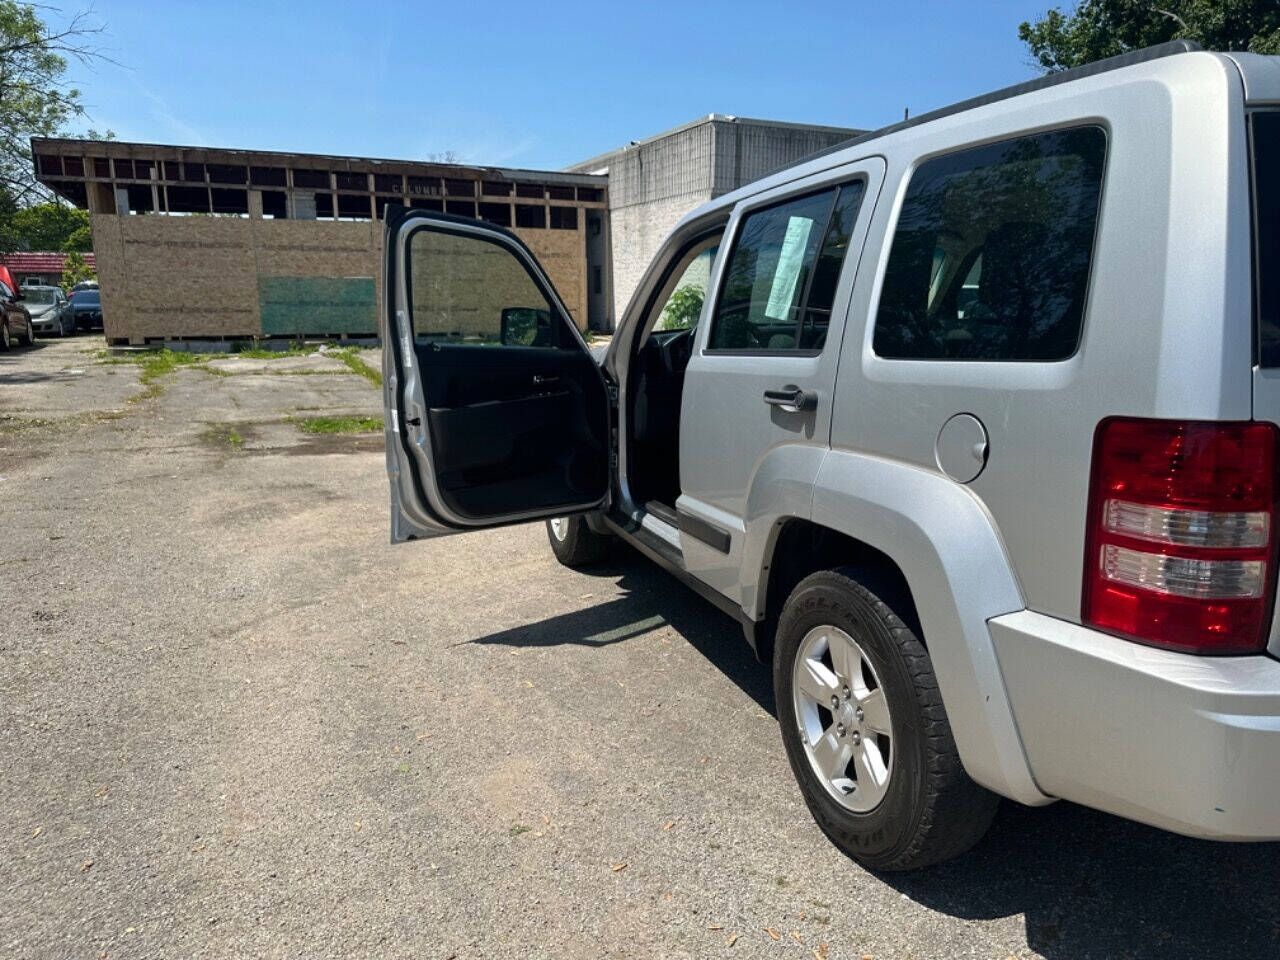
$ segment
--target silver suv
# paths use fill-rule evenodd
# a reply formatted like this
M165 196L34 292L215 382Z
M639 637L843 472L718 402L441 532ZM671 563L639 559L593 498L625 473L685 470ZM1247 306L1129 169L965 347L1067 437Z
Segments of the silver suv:
M614 540L628 542L741 622L748 642L773 673L783 743L802 793L820 827L858 862L882 870L917 868L961 853L984 834L1001 796L1034 806L1064 798L1187 835L1233 840L1280 839L1280 632L1274 619L1280 422L1280 58L1208 53L1180 42L1025 84L856 139L705 205L680 222L644 276L604 357L592 357L528 246L500 227L420 210L394 211L386 228L384 374L393 542L546 518L555 555L571 567L598 559Z

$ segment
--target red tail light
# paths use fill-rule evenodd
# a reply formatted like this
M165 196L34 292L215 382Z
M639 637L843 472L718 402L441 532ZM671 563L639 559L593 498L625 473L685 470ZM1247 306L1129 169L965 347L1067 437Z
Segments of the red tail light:
M1275 581L1277 506L1276 462L1279 430L1272 424L1109 419L1100 424L1095 437L1084 571L1083 621L1126 638L1186 652L1218 654L1256 653L1266 646Z

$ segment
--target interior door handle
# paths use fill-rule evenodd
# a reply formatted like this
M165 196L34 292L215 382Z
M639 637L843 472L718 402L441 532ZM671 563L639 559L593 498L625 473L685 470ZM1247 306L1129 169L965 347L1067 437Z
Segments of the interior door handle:
M536 385L543 385L558 382L560 378L554 375L541 375L535 374L532 378L533 383Z
M818 398L816 392L803 390L794 384L788 384L780 389L764 391L763 398L766 404L779 407L788 412L810 411L816 409Z

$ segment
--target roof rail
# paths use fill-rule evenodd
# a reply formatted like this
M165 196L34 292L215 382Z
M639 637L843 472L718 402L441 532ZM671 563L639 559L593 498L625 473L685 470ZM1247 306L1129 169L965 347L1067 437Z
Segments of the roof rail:
M1175 40L1122 54L1044 76L959 102L865 133L811 154L787 167L796 166L864 142L935 120L1046 88L1133 65L1180 54L1202 51L1204 47L1192 40Z

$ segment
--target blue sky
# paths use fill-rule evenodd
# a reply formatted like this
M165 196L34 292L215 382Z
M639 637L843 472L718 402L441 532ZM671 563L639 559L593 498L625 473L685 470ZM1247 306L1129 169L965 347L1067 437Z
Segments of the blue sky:
M1052 0L978 2L824 3L691 2L658 4L459 2L271 3L95 0L94 11L107 30L99 45L120 64L72 68L91 116L83 125L111 129L123 140L415 159L450 149L472 163L556 169L711 112L858 127L874 127L901 119L905 106L918 113L1036 75L1016 35L1017 23L1040 15Z

